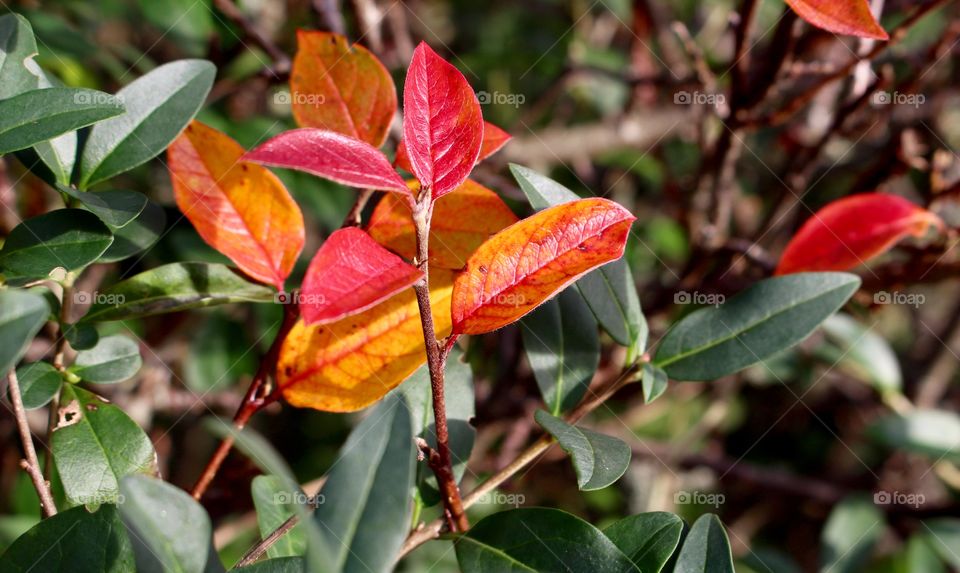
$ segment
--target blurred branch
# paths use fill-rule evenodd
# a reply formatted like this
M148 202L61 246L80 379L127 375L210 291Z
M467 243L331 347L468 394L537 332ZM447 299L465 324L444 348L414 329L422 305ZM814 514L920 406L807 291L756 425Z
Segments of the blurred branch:
M345 27L340 4L340 0L312 0L312 4L313 8L319 17L322 27L334 33L342 35L346 34Z
M242 30L246 39L254 43L266 52L274 62L274 66L270 73L275 76L284 76L289 73L291 66L290 58L269 38L260 31L253 23L249 21L239 8L230 0L214 0L214 6Z

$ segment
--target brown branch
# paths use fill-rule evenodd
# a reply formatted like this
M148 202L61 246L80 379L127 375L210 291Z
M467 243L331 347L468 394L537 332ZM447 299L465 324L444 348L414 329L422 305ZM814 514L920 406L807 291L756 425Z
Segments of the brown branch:
M58 513L50 490L49 483L45 480L39 463L26 416L26 412L22 400L21 392L15 371L11 370L8 375L9 392L26 459L21 460L20 465L28 473L40 499L41 508L45 517L52 517Z
M344 220L341 228L350 227L359 227L362 223L362 213L367 204L372 197L375 191L371 189L364 189L359 193L357 198Z

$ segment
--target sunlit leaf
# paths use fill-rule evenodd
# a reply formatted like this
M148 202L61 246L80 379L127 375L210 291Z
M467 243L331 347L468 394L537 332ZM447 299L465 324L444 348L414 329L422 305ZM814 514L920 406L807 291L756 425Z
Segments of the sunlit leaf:
M301 321L294 326L282 348L278 368L278 383L286 399L293 405L340 412L358 410L378 400L404 380L426 361L424 342L418 306L413 290L409 289L366 311L330 324L309 326ZM438 269L431 273L431 299L437 337L443 337L450 333L450 298L452 290L451 272Z
M478 163L483 160L494 154L504 147L511 137L508 133L490 122L484 121L483 126L484 131L481 145L481 149L477 161ZM405 144L401 141L397 149L394 165L408 172L413 173L413 169L411 165L409 156L406 150Z
M797 14L814 26L839 34L851 35L882 40L887 40L889 36L878 23L871 12L869 0L785 0Z
M674 573L734 573L734 569L729 541L723 526L716 515L706 514L697 519L684 540L678 555L674 569Z
M291 505L300 501L297 496L306 496L300 489L294 492L288 491L282 478L272 475L261 475L254 478L251 485L251 492L257 515L257 521L261 536L265 537L269 535L295 514ZM306 542L302 525L297 524L266 551L269 558L275 558L291 556L300 556L304 554Z
M881 418L870 427L870 434L889 447L901 449L925 455L935 460L944 459L960 463L960 415L952 411L929 409L918 409L902 414L890 414Z
M124 109L122 102L113 96L93 90L68 88L48 88L28 91L5 100L0 100L0 155L30 147L36 144L123 113Z
M562 449L569 454L577 476L578 487L584 491L601 489L610 485L619 479L625 472L630 462L631 456L630 447L621 440L596 432L574 426L539 409L535 414L536 421L548 432L557 439Z
M592 198L564 204L544 210L505 229L484 243L469 259L465 271L457 277L453 301L454 332L461 334L480 334L498 329L519 319L587 272L622 256L630 226L636 218L618 204L602 198Z
M298 49L293 62L290 83L292 111L297 122L301 127L313 127L337 132L379 147L383 144L397 109L396 89L389 72L375 56L360 44L350 45L345 37L330 32L297 30Z
M199 122L193 122L171 146L168 153L169 164L177 205L207 243L228 257L250 276L281 289L299 255L305 240L303 217L298 206L277 177L265 168L240 161L244 151L242 147L226 135Z
M851 496L844 499L833 508L822 531L820 569L821 573L857 573L862 572L870 556L874 546L883 534L885 526L885 517L879 507L867 497Z
M132 339L122 335L112 335L100 339L96 346L91 349L78 352L75 362L68 370L85 381L103 384L121 382L134 376L143 364L138 344Z
M382 247L365 232L355 227L348 227L334 232L324 243L311 261L302 285L299 305L305 323L309 325L332 322L368 309L382 302L400 291L409 287L423 276L422 272Z
M39 68L33 59L38 53L36 41L30 24L27 19L16 13L7 13L0 17L0 77L4 78L0 85L0 99L6 99L37 87L39 78Z

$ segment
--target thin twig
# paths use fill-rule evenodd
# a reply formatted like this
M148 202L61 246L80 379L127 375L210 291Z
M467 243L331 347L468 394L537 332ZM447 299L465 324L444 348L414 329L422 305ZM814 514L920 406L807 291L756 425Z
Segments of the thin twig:
M356 200L344 220L342 227L359 227L362 223L362 217L363 211L369 201L375 192L373 189L363 189L358 195Z
M15 371L11 370L8 376L9 392L26 459L21 460L20 465L29 475L39 496L42 510L45 517L51 517L57 514L57 510L48 483L44 478L36 453L26 415L18 380Z

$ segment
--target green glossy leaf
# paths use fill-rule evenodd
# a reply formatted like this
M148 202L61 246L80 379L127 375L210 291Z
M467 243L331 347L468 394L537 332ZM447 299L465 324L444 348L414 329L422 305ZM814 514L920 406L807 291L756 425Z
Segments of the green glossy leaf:
M204 571L209 559L218 559L215 552L210 556L212 544L212 526L206 511L188 493L158 479L142 476L128 476L122 479L120 486L124 501L119 507L122 520L130 533L138 573L198 573Z
M46 321L49 313L48 304L42 296L22 290L6 289L0 291L0 376L5 376L16 364L24 354L33 338Z
M57 369L47 362L34 362L17 368L16 374L21 392L22 401L25 409L30 410L42 407L49 403L60 389L63 382L63 376Z
M821 562L820 572L825 573L859 573L869 558L875 544L882 535L885 527L884 515L870 499L857 496L846 498L836 505L828 518L821 535Z
M392 570L396 556L407 534L411 512L410 490L414 485L416 454L410 412L402 393L392 392L352 431L333 466L321 491L325 503L317 507L314 518L327 542L337 570L347 572L383 572Z
M60 184L65 185L69 184L73 169L76 161L78 146L78 137L76 132L72 131L62 135L37 144L31 148L17 152L18 159L34 173L39 177L52 185ZM61 83L41 70L37 88L44 89L54 87L63 87Z
M101 399L92 393L67 383L61 391L59 419L51 437L53 457L68 501L76 505L92 505L115 502L120 496L119 480L128 474L157 474L157 461L153 445L142 429L119 408Z
M274 302L275 291L271 288L249 282L236 271L224 265L209 263L173 263L144 272L100 292L97 301L83 318L82 321L103 321L122 320L235 302Z
M941 558L955 568L960 570L960 519L954 518L940 518L924 521L921 533L925 534L929 544Z
M719 306L702 308L685 317L671 329L660 343L654 362L674 380L713 380L740 370L765 359L804 340L824 320L839 309L858 289L861 280L854 275L845 273L799 273L764 280L755 284Z
M123 113L123 105L115 98L104 93L93 90L78 88L49 88L28 91L4 100L0 100L0 155L28 148L36 144Z
M132 191L120 190L103 191L94 193L81 191L69 187L61 186L61 190L82 203L83 207L97 215L107 225L114 230L122 228L133 221L141 214L148 204L148 199L144 194Z
M929 409L917 409L904 414L891 414L879 419L868 431L873 437L889 447L910 451L926 455L936 460L944 459L955 462L960 462L960 416L953 411Z
M472 371L463 358L463 353L455 346L448 357L444 377L444 382L449 441L454 474L458 482L462 479L474 445L476 431L470 422L475 415L475 396ZM428 369L425 364L399 387L407 401L415 435L427 441L432 447L436 447L435 429L432 402L432 392ZM422 500L430 506L441 501L434 473L424 464L417 464L417 479Z
M112 229L114 236L114 242L99 259L100 263L117 262L145 251L154 245L164 233L166 226L166 215L164 209L159 205L149 200L143 210L131 221L122 227Z
M261 561L251 565L237 569L235 571L246 573L307 573L305 559L298 557L287 557L283 558L277 558Z
M254 478L251 487L251 491L256 513L261 538L265 538L296 513L290 506L298 501L299 497L305 494L298 488L293 493L287 488L283 479L273 475L261 475ZM299 523L289 531L267 550L268 557L275 558L293 556L302 556L305 550L306 542L302 527Z
M83 507L73 508L41 521L13 543L0 559L0 571L7 573L69 572L74 573L129 573L135 570L133 552L116 507L112 505L104 505L92 513Z
M75 350L88 350L96 346L100 339L98 331L93 325L84 323L78 324L70 324L64 326L64 336L71 347ZM74 291L74 296L80 298L80 293Z
M618 439L568 424L559 418L550 415L541 409L535 413L535 420L548 432L557 439L562 449L570 455L578 480L579 489L587 491L604 488L615 482L625 473L631 458L631 451L628 445Z
M142 360L138 344L134 340L122 335L114 335L101 338L94 348L79 352L74 363L68 370L85 381L104 384L121 382L127 380L135 375L142 365Z
M667 388L668 380L668 376L664 370L650 363L643 364L642 384L643 394L645 403L650 403L660 397Z
M899 362L893 350L884 338L877 333L861 324L848 314L838 313L828 318L822 326L829 339L837 345L839 353L837 367L859 378L871 383L881 392L899 392L902 387L902 376Z
M27 19L18 14L8 13L0 17L0 76L3 80L0 84L0 101L30 90L37 89L39 80L39 67L32 59L38 54L37 46L32 29Z
M552 414L557 415L576 406L587 390L600 361L600 346L596 320L581 296L572 290L566 290L536 309L520 322L522 336L527 357L546 405Z
M456 539L455 545L458 562L463 573L487 573L493 571L533 572L538 571L561 571L569 573L620 573L641 571L602 532L590 524L568 513L559 510L543 508L521 508L496 513L478 522L465 534Z
M78 270L97 260L112 243L113 237L109 229L93 214L79 209L59 209L24 221L13 229L0 251L0 267L8 277L44 278L54 269L61 267L69 271Z
M79 185L84 188L140 165L161 153L177 136L198 112L211 88L216 72L214 64L203 60L181 60L161 66L131 83L118 92L117 97L126 105L126 112L123 116L97 124L91 131L82 151L79 168Z
M577 288L601 325L615 341L629 348L630 359L638 357L645 351L648 335L648 326L642 312L635 283L628 266L622 258L604 266L586 275L576 282ZM538 211L553 206L580 199L578 195L555 181L535 171L516 164L510 164L511 172L534 209Z
M727 536L722 523L716 515L706 514L697 519L684 540L674 568L673 573L734 573L731 550Z
M602 532L644 573L660 573L679 545L684 526L683 521L675 515L665 512L650 512L631 516L620 520L605 528Z

